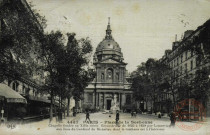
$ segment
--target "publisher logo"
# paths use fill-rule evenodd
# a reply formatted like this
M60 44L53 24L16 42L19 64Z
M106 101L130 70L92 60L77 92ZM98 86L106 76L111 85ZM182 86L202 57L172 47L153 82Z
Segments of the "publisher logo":
M187 131L194 131L200 129L202 127L203 123L206 119L206 112L204 107L201 102L194 100L196 99L187 99L180 101L176 106L175 110L176 120L176 125L180 128Z

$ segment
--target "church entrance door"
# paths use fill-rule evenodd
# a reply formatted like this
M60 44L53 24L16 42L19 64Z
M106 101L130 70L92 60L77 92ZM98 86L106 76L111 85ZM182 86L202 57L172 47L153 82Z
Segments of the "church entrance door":
M110 110L111 108L111 100L107 100L107 110Z

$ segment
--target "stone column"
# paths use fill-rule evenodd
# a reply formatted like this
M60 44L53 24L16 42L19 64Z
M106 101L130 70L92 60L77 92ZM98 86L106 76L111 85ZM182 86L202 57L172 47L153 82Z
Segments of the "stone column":
M122 97L121 98L122 94L120 92L119 94L119 98L120 106L120 111L122 108L121 100L123 99L121 99Z
M96 103L95 102L95 93L93 91L93 104L94 108Z
M105 102L105 93L103 91L103 108L104 110Z
M113 82L116 82L116 68L114 66L113 71Z
M99 92L97 93L98 97L98 102L97 100L98 104L98 108L100 104L99 103L99 99L100 93Z
M126 97L125 93L122 93L121 102L122 105L124 105L126 101Z

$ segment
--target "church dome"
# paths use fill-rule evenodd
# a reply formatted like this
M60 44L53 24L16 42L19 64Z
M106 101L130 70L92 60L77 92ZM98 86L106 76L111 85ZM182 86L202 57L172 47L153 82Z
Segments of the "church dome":
M95 56L95 61L100 61L104 59L111 58L121 61L123 60L123 54L121 53L121 49L119 45L113 38L111 32L112 32L110 24L110 19L107 26L106 34L105 38L99 43L96 49Z
M113 40L115 39L103 39L105 40L101 41L96 49L96 51L105 50L115 50L120 52L121 50L121 48L120 48L118 43L115 41Z

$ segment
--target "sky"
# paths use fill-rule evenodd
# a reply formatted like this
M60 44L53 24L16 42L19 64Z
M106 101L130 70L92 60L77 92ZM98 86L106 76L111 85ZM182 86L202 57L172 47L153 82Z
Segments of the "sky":
M210 18L210 0L26 0L34 5L33 9L35 9L42 15L46 17L47 21L47 27L45 28L45 32L60 30L64 33L71 32L75 32L77 39L89 37L94 48L93 52L94 54L96 46L105 38L105 32L108 22L108 17L112 18L110 22L112 31L112 35L115 40L121 47L124 58L124 62L128 63L126 68L130 72L134 71L141 63L146 61L149 58L154 58L159 59L163 56L166 49L171 49L172 44L175 40L175 36L177 33L177 39L180 40L183 33L187 30L194 30L205 22Z

